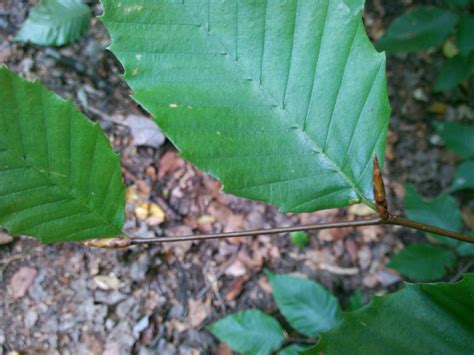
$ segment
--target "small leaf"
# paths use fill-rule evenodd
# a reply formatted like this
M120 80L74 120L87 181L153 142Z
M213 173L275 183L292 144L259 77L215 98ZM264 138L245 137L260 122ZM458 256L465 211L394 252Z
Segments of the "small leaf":
M230 315L208 326L208 330L221 341L225 343L233 350L243 354L268 354L279 349L285 339L283 330L277 320L261 311L255 310L247 310Z
M51 46L60 46L68 44L78 40L82 37L89 25L91 15L89 7L80 0L42 0L41 3L32 9L27 19L16 36L16 40L24 42L29 42L40 45Z
M473 57L467 57L460 55L458 55L445 61L437 78L435 84L434 90L438 92L443 91L449 90L454 88L470 76L473 70Z
M470 160L464 162L457 167L450 190L453 192L465 189L474 189L474 160Z
M291 344L291 345L284 347L280 352L279 350L278 355L299 355L300 353L305 351L311 348L312 346L313 345L301 344Z
M316 337L322 332L331 329L339 323L341 316L341 311L337 300L332 294L319 284L311 280L288 276L289 275L276 275L270 272L267 272L272 288L274 298L280 311L294 329L303 334L310 337Z
M436 131L440 136L443 140L447 147L449 149L455 152L456 154L465 159L474 158L474 129L471 125L467 125L454 122L435 122L434 124Z
M465 55L469 55L470 51L474 49L474 16L466 15L461 18L458 29L457 33L457 37L458 47L461 53Z
M395 269L402 275L414 281L420 282L437 281L446 275L446 269L454 265L456 258L454 254L448 249L427 244L408 245L398 254L392 258L388 265L388 267Z
M347 308L347 311L354 311L364 306L365 303L363 299L362 294L360 289L356 289L352 296L351 296L349 300L349 304Z
M406 284L404 289L389 295L380 297L376 296L370 304L354 312L344 313L343 320L339 326L331 331L322 335L321 339L316 348L304 354L408 354L472 354L474 350L474 317L470 316L474 308L474 274L465 274L463 280L455 284L442 283L432 284Z
M111 48L125 67L125 77L135 93L134 98L151 113L162 130L178 148L183 156L201 169L222 181L226 192L276 205L284 212L303 212L350 205L361 201L373 207L372 166L374 155L383 158L390 110L387 96L384 54L377 53L368 39L361 17L362 0L296 0L274 1L197 0L189 1L149 0L129 0L120 8L114 0L103 0L105 12L102 20L113 38Z
M410 11L394 20L390 25L385 34L377 43L377 48L389 52L410 52L419 51L435 47L441 44L451 32L458 21L458 16L449 10L435 7L421 7Z
M72 102L64 100L50 92L38 82L27 82L8 70L0 69L0 225L5 226L11 234L32 236L44 242L54 242L120 236L124 220L125 190L122 180L119 157L112 150L109 142L98 124L93 124L73 107Z
M298 247L302 249L306 247L309 243L310 242L309 237L307 233L303 231L297 231L299 232L294 232L290 233L291 242Z

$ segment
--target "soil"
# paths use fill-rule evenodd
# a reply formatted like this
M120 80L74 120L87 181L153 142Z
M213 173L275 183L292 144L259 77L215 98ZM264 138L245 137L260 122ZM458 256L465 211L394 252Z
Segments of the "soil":
M401 287L401 277L386 267L387 260L405 244L424 240L424 234L404 229L375 226L313 232L310 244L302 250L292 244L286 235L215 241L173 243L113 251L88 248L78 243L44 245L28 237L19 237L0 247L0 352L95 354L190 354L229 353L228 349L205 330L205 326L229 313L250 308L258 308L278 316L264 268L280 273L298 273L320 282L337 296L344 307L356 289L360 289L366 302L373 296L391 292ZM220 184L180 158L171 144L166 142L157 148L134 145L134 138L124 121L131 116L150 117L130 97L130 91L120 74L122 70L119 62L106 49L109 39L103 27L95 17L86 36L78 43L59 49L44 48L18 43L12 39L36 1L2 0L0 4L0 62L28 79L38 79L60 96L71 98L79 109L92 120L99 121L116 151L120 153L127 190L127 233L141 238L238 230L342 220L358 218L358 209L327 210L309 214L283 215L273 207L222 193ZM434 197L449 185L457 161L455 156L444 148L433 130L432 121L439 120L470 122L474 119L472 82L447 93L433 93L433 83L442 61L442 53L432 51L427 53L388 56L389 95L393 111L389 134L385 172L392 210L401 212L405 183L412 183L425 196ZM368 0L364 18L371 39L378 38L393 18L411 6L438 3L433 1L391 1ZM151 205L156 207L155 219L141 218L140 210ZM450 281L467 262L462 261L445 279ZM97 16L101 13L101 6L95 1L87 1ZM457 198L465 203L469 198L459 194ZM434 103L443 109L437 112L433 110Z

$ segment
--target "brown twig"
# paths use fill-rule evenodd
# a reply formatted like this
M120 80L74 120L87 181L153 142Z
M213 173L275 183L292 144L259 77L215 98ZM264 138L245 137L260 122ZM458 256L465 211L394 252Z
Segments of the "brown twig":
M260 235L273 235L298 231L320 230L333 228L356 227L378 225L396 225L444 236L453 239L474 244L474 238L470 237L458 232L451 231L410 220L400 216L389 213L384 184L377 157L375 156L374 160L373 181L374 194L377 211L379 215L377 218L362 220L325 223L302 226L281 227L277 228L252 230L235 232L206 234L204 235L191 235L172 237L142 238L133 238L129 236L122 238L96 239L84 242L86 246L105 248L124 248L133 245L158 243L190 241L195 241L241 237L252 237Z

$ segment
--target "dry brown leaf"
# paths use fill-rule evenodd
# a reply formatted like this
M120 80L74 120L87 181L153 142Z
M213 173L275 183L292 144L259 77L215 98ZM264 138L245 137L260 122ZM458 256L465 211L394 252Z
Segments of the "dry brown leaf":
M93 278L94 283L97 287L103 290L113 290L115 291L119 289L123 286L123 283L114 275L98 275Z
M189 310L188 315L189 325L192 327L196 327L198 326L206 319L210 312L209 311L209 305L200 301L201 300L196 300L192 298L191 298L189 299L188 300L188 308Z
M14 299L18 299L24 296L33 283L38 273L36 269L29 267L23 266L14 273L10 280L9 285L9 290L11 294Z

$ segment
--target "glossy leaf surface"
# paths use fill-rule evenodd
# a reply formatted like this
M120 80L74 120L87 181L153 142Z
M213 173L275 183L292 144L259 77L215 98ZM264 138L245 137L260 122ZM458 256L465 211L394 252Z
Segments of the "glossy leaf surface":
M344 313L343 320L340 325L331 331L323 335L316 349L305 353L320 354L414 354L424 353L441 354L472 354L474 350L474 318L470 316L474 308L474 274L465 274L463 280L455 284L440 283L436 284L406 284L404 289L386 296L377 296L366 306L354 312Z
M447 9L432 7L421 7L409 11L403 15L395 19L390 25L385 34L377 43L377 48L390 52L408 52L419 51L435 47L441 44L447 37L454 28L458 21L458 16L453 12Z
M74 108L70 101L65 101L48 90L38 82L27 82L8 70L0 68L0 150L0 225L6 227L11 234L33 236L44 242L53 242L115 236L120 235L124 220L125 195L121 174L119 158L112 150L109 142L98 125L92 123Z
M273 292L273 296L277 304L280 311L294 329L303 334L310 337L316 337L322 332L329 330L338 324L341 319L341 311L337 300L331 293L318 283L314 281L286 275L279 275L267 272Z
M16 36L16 40L25 42L29 42L40 45L55 46L60 46L69 44L80 39L88 28L91 16L89 7L80 0L42 0L41 3L32 9L27 19Z
M361 18L362 0L270 0L266 1L236 0L143 0L116 1L104 0L105 14L102 19L112 37L112 49L126 68L125 77L134 91L134 98L152 113L161 128L181 151L182 156L223 182L227 192L276 205L283 211L298 212L345 206L363 201L372 206L372 162L375 154L383 159L389 114L384 55L376 52L367 37Z
M283 330L277 320L265 313L258 310L247 310L230 315L210 325L207 329L221 341L226 343L233 350L243 354L269 354L273 351L278 350L284 341L284 337Z

